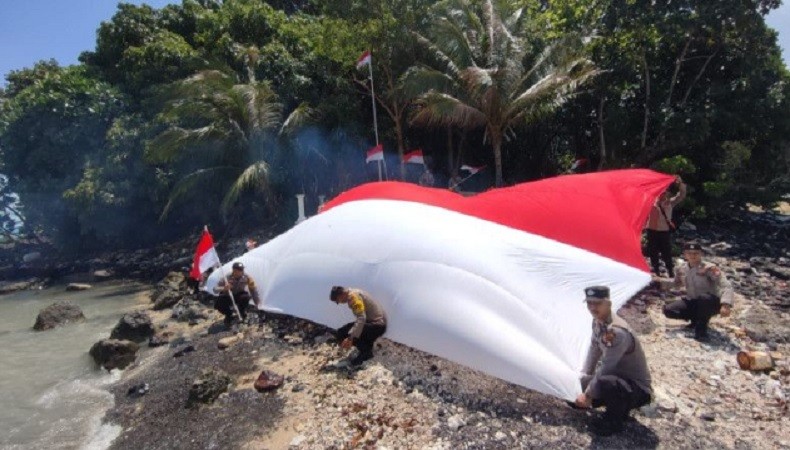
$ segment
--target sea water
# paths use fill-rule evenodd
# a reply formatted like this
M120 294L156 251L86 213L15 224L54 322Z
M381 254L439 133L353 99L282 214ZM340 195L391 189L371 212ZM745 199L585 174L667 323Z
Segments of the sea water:
M138 308L148 300L145 286L137 284L100 284L90 290L77 292L66 292L64 285L0 296L0 449L100 449L108 447L121 430L118 426L102 423L103 414L113 405L113 398L106 388L120 377L120 371L108 372L97 368L88 354L90 347L98 340L109 337L110 331L124 313ZM39 310L59 300L71 300L83 310L87 321L46 331L34 331L32 328Z

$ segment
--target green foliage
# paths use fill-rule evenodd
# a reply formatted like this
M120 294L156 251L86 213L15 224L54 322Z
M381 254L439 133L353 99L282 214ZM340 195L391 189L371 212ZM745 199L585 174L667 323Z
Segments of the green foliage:
M680 155L676 155L676 156L665 158L656 162L652 166L654 170L664 173L675 175L680 175L684 176L693 174L697 172L697 168L687 157Z

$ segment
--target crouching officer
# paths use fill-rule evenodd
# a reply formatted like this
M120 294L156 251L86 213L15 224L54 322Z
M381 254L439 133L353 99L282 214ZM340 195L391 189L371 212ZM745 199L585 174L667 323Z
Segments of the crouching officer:
M372 299L368 293L358 289L351 289L340 286L333 286L330 293L330 299L337 304L347 304L356 317L355 321L347 324L337 330L336 337L340 342L341 347L347 349L354 345L359 353L348 362L353 366L359 366L365 361L373 357L373 347L376 340L385 333L387 321L385 312L379 303Z
M234 310L233 304L234 300L239 311L241 322L246 320L247 313L246 311L251 298L257 306L259 303L259 296L256 284L252 277L245 273L243 263L239 262L235 262L232 266L232 272L226 279L220 280L214 290L215 294L220 294L215 303L215 308L225 316L224 322L226 326L232 325L232 318Z
M622 431L624 424L631 410L649 403L652 395L651 378L642 347L626 322L618 316L612 313L609 288L604 286L594 286L585 289L587 307L593 317L593 333L581 380L583 393L578 396L575 402L575 407L584 408L606 406L604 416L592 424L592 429L595 434L606 436ZM597 367L599 360L601 364Z
M693 329L697 340L703 340L707 338L708 324L711 318L717 314L727 318L730 314L733 298L733 289L726 277L716 265L702 260L702 248L697 242L689 242L684 245L683 255L686 261L675 273L675 287L685 287L687 296L665 306L663 311L666 317L690 321L689 328Z

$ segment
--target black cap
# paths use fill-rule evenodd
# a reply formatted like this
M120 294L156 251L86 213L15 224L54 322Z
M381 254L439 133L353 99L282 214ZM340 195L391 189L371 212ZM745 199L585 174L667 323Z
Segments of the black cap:
M235 262L234 264L233 262L232 269L235 270L242 270L243 272L244 268L245 268L243 263L239 262Z
M334 286L331 288L330 295L330 300L334 302L337 302L340 296L345 290L345 288L341 286Z
M686 242L684 245L683 249L684 251L689 250L695 250L702 251L702 247L699 243L692 241L690 242Z
M609 298L610 292L608 287L604 286L591 286L584 289L585 295L585 301L601 301Z

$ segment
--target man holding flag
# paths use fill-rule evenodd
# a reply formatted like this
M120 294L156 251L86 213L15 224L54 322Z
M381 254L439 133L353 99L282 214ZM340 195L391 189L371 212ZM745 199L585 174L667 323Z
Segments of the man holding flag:
M247 314L246 310L251 298L257 306L260 299L255 282L249 275L245 274L243 262L235 262L232 267L232 274L219 281L213 292L219 295L215 303L215 308L225 316L224 323L229 327L232 323L234 308L234 302L243 323L246 319Z

